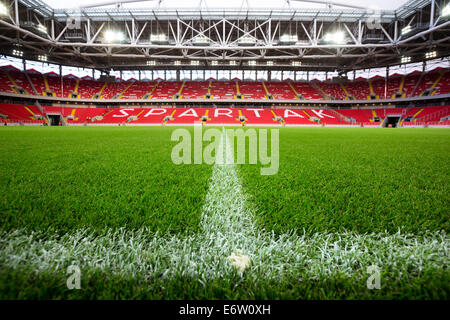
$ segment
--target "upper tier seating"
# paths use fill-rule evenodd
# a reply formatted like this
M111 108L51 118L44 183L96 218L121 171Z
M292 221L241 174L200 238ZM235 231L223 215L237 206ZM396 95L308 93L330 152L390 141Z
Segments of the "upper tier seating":
M177 94L181 87L183 83L182 81L160 81L158 85L154 91L152 95L152 98L161 99L171 99L173 98L175 94Z
M126 90L129 86L133 84L133 81L120 81L116 82L108 82L101 95L102 95L102 99L116 99L120 98L122 92Z
M186 81L181 94L183 99L203 99L208 93L208 91L209 81Z
M345 87L349 95L353 96L355 100L366 100L370 94L370 89L369 84L367 79L362 78L358 78L353 81L349 81L344 84Z
M97 94L100 92L104 85L104 83L93 79L89 77L85 77L80 80L79 85L78 92L83 99L91 99Z
M44 93L46 90L43 77L41 73L38 72L33 69L31 69L26 71L38 95L43 95L43 91Z
M34 92L30 83L23 72L18 70L12 70L8 71L9 74L16 84L19 87L23 88L26 92L28 94L32 95L35 93Z
M441 73L437 71L434 71L424 74L420 82L416 85L417 87L415 91L410 95L411 97L415 96L426 95L430 95L432 91L426 92L427 88L429 91L435 83L435 82L439 80Z
M380 76L375 76L368 80L371 84L372 85L373 93L378 99L383 99L388 98L390 99L395 92L391 93L387 92L385 92L385 78ZM396 91L397 90L392 88L395 87L395 82L394 84L389 90L389 87L387 91L392 90ZM369 93L370 91L370 85L369 87Z
M265 85L269 92L273 97L273 99L281 99L285 100L296 99L296 95L295 93L289 85L289 83L285 81L281 81L283 82L265 82Z
M331 97L331 99L342 100L344 100L346 95L345 91L343 89L340 85L336 83L331 83L323 82L319 84L316 84L324 91L327 96Z
M235 81L217 81L215 80L211 82L211 93L213 97L213 99L233 99L236 94L236 85Z
M449 94L450 92L450 71L446 70L443 75L439 82L436 85L436 91L434 94L434 95L445 94Z
M415 89L417 84L420 83L422 75L422 73L417 71L407 75L405 78L404 86L403 87L403 91L406 95L406 97L409 97L413 95Z
M293 82L291 83L293 87L297 93L298 94L303 96L305 100L323 100L322 96L316 89L312 87L310 83L308 82L300 81L302 82Z
M8 73L6 69L2 70L0 70L0 91L4 92L15 93L16 93L13 88L14 85L10 80L8 76Z
M153 89L157 83L156 81L135 81L123 94L121 98L122 99L143 99L147 94L147 99L150 98L150 95Z
M315 100L334 99L341 100L348 99L365 100L371 97L382 99L387 98L414 97L422 95L431 95L448 94L450 90L450 71L445 69L437 69L426 73L416 72L406 75L392 74L386 82L384 77L377 76L370 79L360 78L339 83L328 81L313 80L309 82L305 81L243 81L236 79L228 81L220 81L212 79L201 81L169 81L157 80L153 81L132 79L125 81L110 81L106 82L95 80L87 76L79 79L72 75L64 76L62 80L59 75L53 72L42 74L32 69L23 72L10 66L3 66L0 75L0 91L12 93L25 93L33 95L48 95L57 97L91 99L159 99L168 100L177 98L182 99L232 99L238 98L252 100L272 99L277 100L289 100L296 99ZM76 97L70 94L77 93Z
M244 99L265 99L266 93L266 92L262 83L263 82L249 81L239 81L238 83L240 92L243 96Z

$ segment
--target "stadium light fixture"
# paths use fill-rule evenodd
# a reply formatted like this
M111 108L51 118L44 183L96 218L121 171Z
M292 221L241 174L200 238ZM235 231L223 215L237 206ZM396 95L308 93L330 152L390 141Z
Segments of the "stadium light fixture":
M46 34L48 33L47 29L44 25L40 24L38 24L36 28L37 28L37 30L41 32Z
M214 60L212 61L211 62L212 67L213 66L217 66L218 65L218 61Z
M230 60L229 63L230 66L236 66L237 64L238 63L234 60Z
M106 30L104 34L104 41L108 43L121 42L125 39L124 34L120 31L113 30L109 29L111 30Z
M148 61L147 62L147 66L155 66L156 65L156 61L154 60L150 60Z
M411 62L411 57L409 56L402 56L401 59L401 63L403 64Z
M151 42L157 44L166 44L168 43L168 39L166 34L151 34L150 39Z
M12 53L15 57L16 56L22 57L23 55L23 51L15 49L12 51Z
M178 66L181 65L181 61L179 60L175 60L174 63L174 65Z
M292 66L297 67L301 66L301 61L292 61L291 64Z
M298 40L298 39L297 35L293 35L285 34L281 36L280 35L279 43L282 44L295 44Z
M43 62L47 62L48 60L48 59L47 55L38 55L38 60Z
M410 25L407 26L401 29L401 34L404 35L408 34L412 29Z
M256 66L256 60L249 60L248 63L249 66Z
M435 51L429 51L431 52L427 52L425 55L425 58L428 59L435 58L437 56L437 52Z
M1 3L0 4L0 16L7 16L8 14L8 9L5 4Z
M345 43L346 39L345 38L345 34L343 31L339 30L336 31L327 33L324 37L324 40L327 42L337 44L341 44Z
M248 35L241 37L238 41L238 45L244 46L251 45L255 45L256 43L256 39L253 37L249 35Z
M197 60L191 60L190 64L193 66L199 66L200 64L201 63Z
M268 66L273 66L273 61L267 61L266 64Z
M450 17L450 3L448 3L442 10L441 15L444 17Z
M197 35L193 40L193 44L199 46L205 46L209 45L209 40L206 36L202 35Z

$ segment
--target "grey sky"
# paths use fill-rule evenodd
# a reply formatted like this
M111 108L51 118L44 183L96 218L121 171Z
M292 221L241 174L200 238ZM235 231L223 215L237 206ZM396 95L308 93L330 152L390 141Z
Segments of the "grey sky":
M383 10L392 10L396 9L403 4L407 2L407 0L333 0L337 2L370 8L377 8ZM74 2L73 0L42 0L54 8L73 8L77 6L81 6L93 3L103 3L109 0L78 0ZM285 0L248 0L249 6L255 8L282 8L288 6ZM243 0L206 0L206 7L211 8L240 8L243 4ZM193 0L189 1L183 0L163 0L160 7L175 8L197 7L201 0ZM310 3L303 3L295 1L291 1L291 6L301 8L323 8L325 5ZM155 7L158 5L158 1L144 1L139 3L125 4L124 7ZM245 1L243 6L246 7Z

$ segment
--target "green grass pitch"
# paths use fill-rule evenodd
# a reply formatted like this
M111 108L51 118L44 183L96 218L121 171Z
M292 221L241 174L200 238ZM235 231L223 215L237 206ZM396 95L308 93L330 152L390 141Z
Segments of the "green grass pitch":
M216 172L213 165L174 165L171 160L171 150L176 143L170 140L174 127L1 127L0 133L0 298L7 299L393 299L448 299L450 286L449 257L449 213L450 131L446 129L324 128L280 128L280 160L278 174L270 176L260 175L260 165L237 165L235 170L242 188L234 195L227 195L226 184L216 188L225 188L224 197L216 201L240 201L240 193L255 228L249 230L249 239L236 239L237 243L253 248L254 252L246 252L253 262L244 273L239 273L227 264L227 242L218 250L213 244L217 235L202 222L213 177L228 173ZM81 271L81 290L71 290L66 286L67 266L77 264ZM366 282L369 276L365 269L375 264L381 269L381 289L368 289Z

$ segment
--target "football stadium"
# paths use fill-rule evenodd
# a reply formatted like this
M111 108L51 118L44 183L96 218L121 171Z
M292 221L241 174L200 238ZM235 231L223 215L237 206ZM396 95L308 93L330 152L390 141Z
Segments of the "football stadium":
M450 289L450 161L450 4L448 0L285 0L202 0L198 1L164 0L80 0L76 2L55 0L0 0L0 300L102 299L199 300L448 300Z

